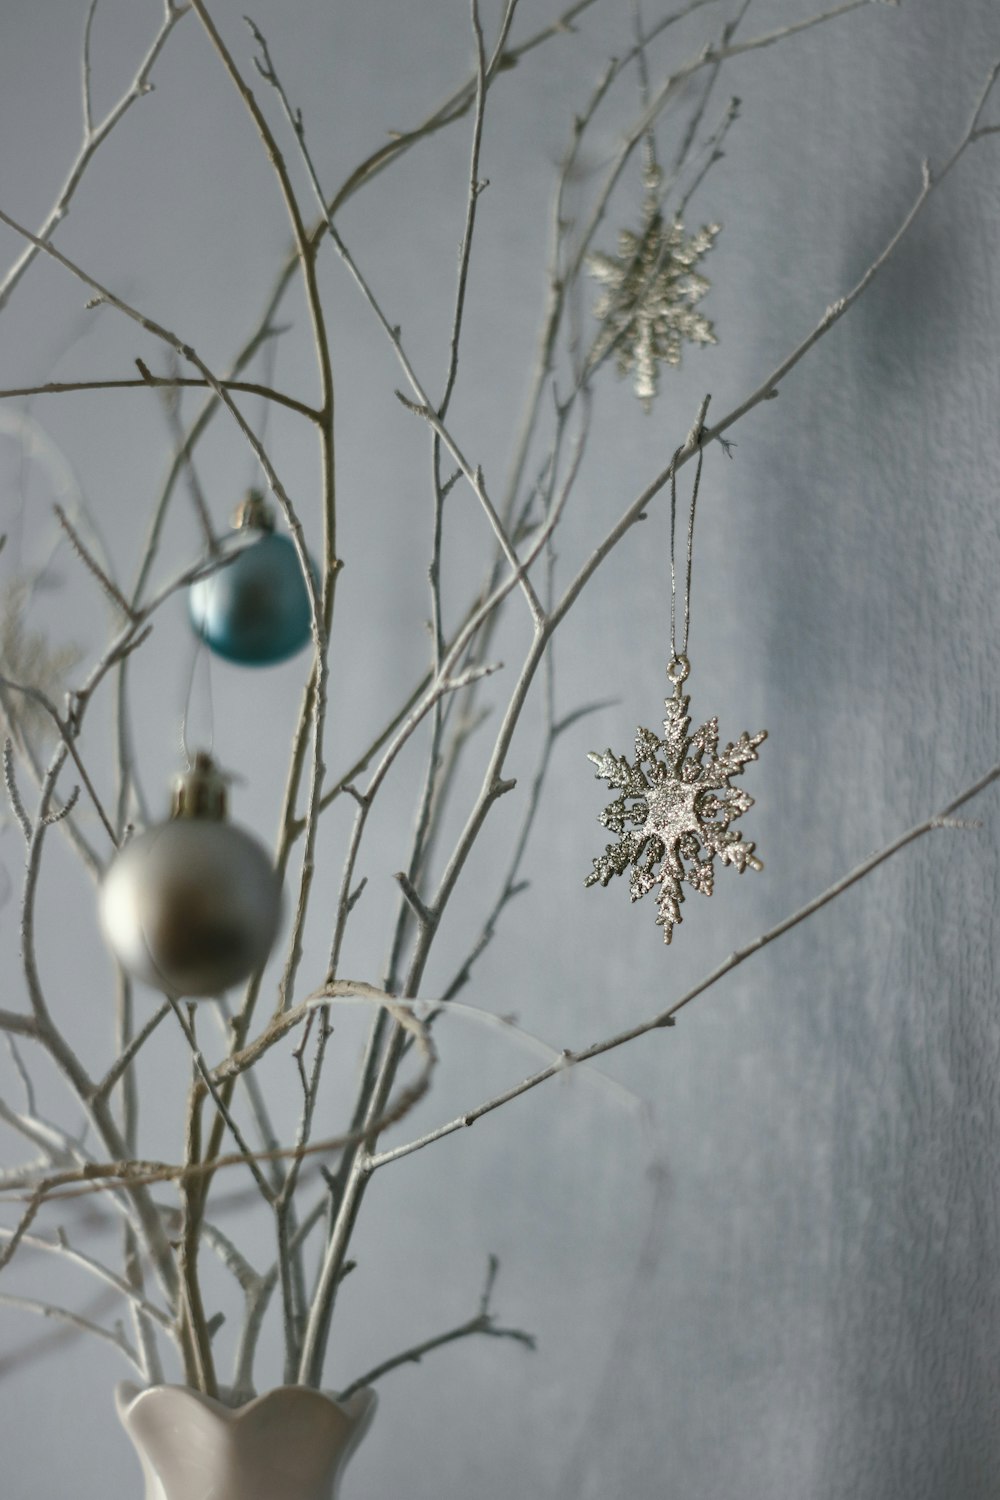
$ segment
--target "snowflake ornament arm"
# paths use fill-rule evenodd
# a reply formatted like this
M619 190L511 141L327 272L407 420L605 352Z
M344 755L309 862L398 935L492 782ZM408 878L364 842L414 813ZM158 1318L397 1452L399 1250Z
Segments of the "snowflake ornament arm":
M688 697L678 694L666 701L663 738L642 727L636 733L634 764L610 751L588 754L597 767L596 776L621 793L600 815L600 822L619 838L593 861L594 868L584 885L606 884L631 867L630 894L634 902L659 885L657 924L664 927L664 941L669 944L675 927L680 924L684 881L701 894L712 895L715 857L739 871L763 869L752 844L732 824L754 804L751 796L729 784L756 755L767 733L742 734L737 742L718 751L718 720L710 719L689 735Z

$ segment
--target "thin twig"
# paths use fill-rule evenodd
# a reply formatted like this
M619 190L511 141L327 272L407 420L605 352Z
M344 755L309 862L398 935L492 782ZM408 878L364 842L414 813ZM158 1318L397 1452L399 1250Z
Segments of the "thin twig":
M369 1172L400 1159L458 1130L469 1127L482 1117L551 1078L653 1031L672 1026L677 1013L758 952L838 898L895 855L929 833L942 830L942 822L1000 778L999 763L963 791L940 812L923 820L864 861L816 897L743 948L737 951L665 1009L649 1019L583 1049L562 1051L558 1061L528 1077L518 1084L414 1141L372 1156L368 1165Z
M189 388L202 390L211 389L209 382L201 378L173 376L158 376L148 372L139 378L56 382L0 390L0 400L42 395L65 394L83 391L102 390L157 389L168 390ZM256 395L282 406L314 422L318 421L320 414L314 407L270 387L255 382L221 379L219 383L227 392ZM186 440L182 445L186 456L189 445Z
M127 1044L119 1053L105 1075L95 1087L92 1096L94 1100L106 1099L126 1074L147 1042L171 1010L169 1001L164 1001L145 1023L129 1040Z
M106 1099L95 1097L95 1085L53 1020L41 983L35 946L34 912L43 844L48 830L47 818L55 787L70 749L63 740L56 748L42 781L38 813L29 849L22 897L21 936L24 970L33 1022L29 1027L21 1017L0 1014L0 1022L17 1034L29 1035L43 1045L86 1110L106 1149L120 1162L128 1158L127 1146L115 1124ZM75 731L79 732L86 709L99 684L141 633L144 620L179 587L205 571L199 566L166 584L144 609L141 618L130 622L110 644L74 697L73 719ZM141 1184L129 1185L124 1201L134 1216L170 1304L174 1304L178 1287L176 1267L153 1205ZM44 1199L44 1189L39 1197L37 1190L13 1237L0 1258L0 1267L9 1259ZM92 1169L89 1163L81 1171L86 1175Z
M16 781L12 740L8 737L4 740L3 759L3 770L4 782L11 808L23 834L26 844L30 846L33 831L31 822L24 807Z
M113 828L90 776L81 758L76 742L78 727L76 723L64 720L50 699L38 689L26 684L20 684L0 675L0 683L6 690L23 695L39 705L49 716L74 763L97 813L114 846L118 844ZM5 742L4 761L4 777L9 797L18 792L13 777L12 745L9 739ZM58 823L71 814L80 794L78 787L75 794L58 810L45 815L49 824ZM30 819L26 824L18 818L26 838L30 844ZM8 761L11 771L8 777Z
M25 1108L28 1115L33 1117L37 1112L36 1094L33 1081L27 1069L20 1051L12 1035L5 1034L5 1041L7 1049L23 1090L25 1098Z
M242 1076L247 1099L258 1133L265 1148L271 1149L281 1144L270 1115L260 1083L253 1070L247 1070ZM220 1026L231 1049L235 1034L236 1023L225 996L221 996L213 1006ZM276 1164L272 1169L270 1181L273 1193L278 1193L281 1188L282 1174Z
M116 1331L109 1330L66 1308L36 1299L0 1292L0 1306L32 1313L67 1324L112 1345L125 1357L143 1377L145 1372L137 1354L125 1336L120 1326Z
M303 932L315 868L315 849L325 773L324 740L329 669L327 657L338 575L341 567L336 548L336 495L334 449L334 390L329 341L315 263L316 259L282 152L256 100L208 12L205 0L190 1L224 68L250 115L275 175L290 220L302 275L322 392L321 419L319 426L324 528L322 586L318 591L294 512L275 484L276 476L267 475L292 530L309 600L315 654L311 695L312 755L304 844L297 897L287 957L280 984L280 1007L292 1004L295 981L303 950ZM257 440L253 446L263 455L263 447ZM248 441L253 435L242 422ZM219 1143L217 1135L209 1146Z
M392 324L333 223L332 215L326 209L327 200L308 147L300 115L292 107L259 34L255 33L263 52L263 63L258 65L262 74L276 91L287 118L292 127L319 209L327 216L327 232L331 243L352 276L387 337L415 396L415 402L402 398L407 406L425 418L446 446L476 495L510 566L516 572L533 620L537 622L541 617L541 608L534 590L512 546L503 523L488 494L481 469L471 465L436 412L403 347L399 327ZM192 0L197 9L203 0Z
M461 244L444 391L436 413L442 421L446 417L457 379L460 346L478 201L483 187L479 171L486 101L491 69L502 52L514 14L514 4L508 4L502 18L500 34L488 64L477 0L471 0L470 13L476 53L476 89L464 231ZM435 921L417 891L422 866L427 858L441 804L440 790L450 784L451 767L445 764L441 752L447 708L442 699L433 705L423 781L419 798L407 869L396 874L405 900L397 909L387 974L387 988L394 988L411 914L424 923ZM441 571L445 499L458 475L445 479L442 473L442 439L435 430L431 444L431 475L433 496L431 561L428 574L431 600L432 662L433 673L440 678L446 646L443 620ZM379 1034L385 1024L384 1013L373 1022Z
M127 618L134 621L135 615L132 607L114 582L88 550L60 504L55 504L53 508L60 525L67 536L74 551L90 572L106 595Z
M92 119L89 82L90 68L90 40L95 4L91 3L85 23L82 54L83 118L83 138L81 146L52 208L33 239L0 282L0 312L5 307L17 285L47 240L67 214L77 188L93 157L115 127L137 100L152 92L150 77L153 67L170 34L187 9L187 5L176 5L167 0L163 20L128 89L108 112L103 121L95 126Z
M791 371L810 350L857 301L889 260L909 231L935 189L943 182L969 146L984 137L978 122L1000 74L1000 60L992 68L978 99L969 127L953 152L940 169L933 173L929 161L922 162L921 186L911 207L883 249L848 293L830 306L811 333L782 362L769 377L723 419L704 434L707 443L720 436L757 405L776 396L780 385Z
M480 1118L561 1073L656 1030L672 1026L677 1013L752 956L844 894L896 854L929 833L947 827L956 812L1000 778L999 763L947 804L945 808L920 822L849 872L817 897L733 955L664 1010L644 1022L580 1050L563 1049L559 1061L413 1142L366 1158L364 1170L366 1175L462 1128L468 1128ZM180 1165L136 1160L93 1164L51 1176L37 1186L0 1262L1 1269L28 1231L43 1202L103 1190L120 1182L133 1187L163 1181L188 1182L204 1174L246 1162L242 1153L206 1163L186 1162ZM417 1028L423 1048L432 1048L425 1026L394 1002L365 986L340 981L329 989L337 992L336 998L376 998L394 1012L394 1018L409 1029ZM257 1162L319 1154L353 1144L355 1137L348 1135L309 1144L306 1148L253 1153ZM289 1029L287 1015L274 1019L269 1030L237 1065L248 1066ZM363 1134L370 1138L396 1120L427 1090L418 1083L395 1106L392 1122L386 1118L368 1123ZM336 996L322 990L298 1007L297 1021L303 1019L309 1006L327 1003ZM215 1070L217 1078L232 1070L228 1063ZM428 1049L428 1064L432 1065L434 1053Z
M91 88L91 38L94 16L97 8L98 0L90 0L85 23L82 49L81 68L83 128L85 140L93 134L93 118Z
M141 1308L144 1313L166 1331L171 1330L171 1318L163 1310L136 1293L133 1287L102 1263L71 1245L61 1228L53 1241L39 1236L26 1235L22 1242L26 1248L58 1256L83 1269L113 1288L127 1301ZM0 1239L8 1240L12 1235L13 1231L0 1226Z
M291 1251L297 1227L294 1198L303 1161L301 1156L292 1159L275 1206L279 1268L285 1329L285 1380L295 1382L306 1315L305 1271L302 1256ZM294 1052L303 1078L303 1103L295 1138L296 1149L307 1145L311 1137L327 1045L334 1031L329 1022L329 1004L319 1008L319 1031L311 1069L307 1077L301 1056L316 1013L312 1012L307 1020L302 1043Z
M445 1346L471 1336L482 1335L515 1341L534 1352L537 1347L536 1337L523 1330L496 1325L490 1307L492 1292L499 1266L498 1257L490 1255L486 1283L480 1298L479 1311L474 1317L442 1334L418 1344L379 1364L351 1383L339 1393L339 1400L345 1401L358 1390L371 1385L388 1373L406 1364L419 1364L425 1355Z
M168 996L167 1001L175 1016L191 1052L192 1058L201 1088L209 1094L216 1109L232 1136L237 1147L242 1154L262 1196L267 1204L274 1202L274 1193L255 1160L253 1150L245 1138L221 1094L212 1072L205 1060L197 1041L193 1024L185 1015L181 1003L172 996Z
M0 221L43 251L78 279L98 292L108 304L139 325L196 367L236 423L261 467L264 477L282 509L298 556L313 617L314 633L322 628L318 615L319 603L299 517L267 453L228 393L193 348L181 340L179 336L147 316L104 287L81 267L50 244L41 241L1 209ZM122 597L124 607L134 622L138 618L132 606ZM143 613L142 618L149 614L148 607Z
M384 1130L404 1118L427 1093L438 1056L426 1024L391 997L362 982L341 980L322 988L290 1011L275 1016L264 1033L237 1055L222 1062L212 1073L218 1083L255 1065L266 1052L314 1010L332 1003L362 1002L385 1005L407 1035L415 1037L422 1060L417 1078L397 1092L381 1116L366 1123L365 1129L294 1147L252 1152L254 1162L287 1161L339 1151ZM34 1185L25 1213L6 1252L0 1256L0 1270L12 1258L13 1252L45 1201L78 1197L125 1186L131 1192L162 1182L186 1184L214 1175L220 1169L247 1164L242 1152L206 1160L171 1163L123 1157L107 1162L89 1161L79 1168L56 1172Z
M82 1331L63 1324L55 1326L43 1334L5 1348L0 1360L0 1380L12 1377L20 1380L28 1365L56 1356L78 1337ZM90 1298L80 1311L82 1316L97 1316L116 1306L115 1294L106 1287Z
M205 1201L200 1182L189 1176L183 1176L179 1181L182 1221L178 1260L181 1295L181 1312L178 1321L187 1385L216 1398L218 1391L207 1321L201 1293L198 1260ZM184 1167L194 1167L201 1162L201 1108L204 1090L200 1087L195 1066L189 1093L185 1134Z
M46 814L46 823L50 826L54 826L70 816L79 800L80 792L80 786L74 786L68 799L58 810Z
M203 536L208 554L213 557L219 551L219 543L214 530L208 505L203 492L192 455L187 454L185 464L187 484L193 508ZM175 451L183 451L185 447L183 427L180 419L178 383L174 382L163 387L162 401ZM151 384L154 377L144 362L137 358L135 362L144 381ZM176 354L172 354L171 376L177 376Z

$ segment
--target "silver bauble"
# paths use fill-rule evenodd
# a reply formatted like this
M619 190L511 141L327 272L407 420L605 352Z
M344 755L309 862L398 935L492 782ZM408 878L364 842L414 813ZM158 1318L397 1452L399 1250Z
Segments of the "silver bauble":
M203 997L217 995L246 978L265 962L277 933L281 912L281 888L267 851L253 836L225 821L224 783L207 756L197 756L194 770L178 781L173 817L133 838L109 866L100 890L100 919L107 941L123 967L134 976L174 996Z

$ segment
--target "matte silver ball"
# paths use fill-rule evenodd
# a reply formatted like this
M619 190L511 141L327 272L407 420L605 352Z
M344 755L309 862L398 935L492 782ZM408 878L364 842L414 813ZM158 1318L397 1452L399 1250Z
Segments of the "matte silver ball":
M266 960L276 936L281 914L281 889L267 852L255 838L227 822L198 818L177 818L160 824L133 839L109 866L100 891L100 919L107 941L124 968L136 977L175 996L202 997L217 995L248 977Z

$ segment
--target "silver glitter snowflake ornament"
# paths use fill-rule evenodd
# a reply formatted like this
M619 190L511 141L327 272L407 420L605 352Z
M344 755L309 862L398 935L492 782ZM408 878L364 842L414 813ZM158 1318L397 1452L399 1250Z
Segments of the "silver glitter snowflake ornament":
M613 348L619 375L632 374L634 390L648 412L657 393L660 364L680 365L683 341L704 345L717 342L712 323L696 307L709 289L711 283L694 269L711 249L721 226L713 223L688 237L680 220L666 221L659 209L658 175L652 182L645 202L640 232L621 231L617 257L597 252L588 257L588 271L605 287L594 307L594 315L602 325L592 356L595 363Z
M682 881L704 895L712 895L715 856L738 871L763 869L751 843L731 824L754 804L751 796L729 784L756 755L767 731L751 736L745 731L736 743L718 750L718 721L713 717L689 735L688 699L679 689L690 668L682 655L671 663L670 676L675 685L675 695L665 701L664 737L640 727L635 740L635 765L609 751L588 754L597 767L596 776L621 793L600 815L600 822L619 838L594 863L584 885L607 884L631 866L630 891L634 902L659 885L657 924L663 926L665 943L671 942L673 928L681 923Z

